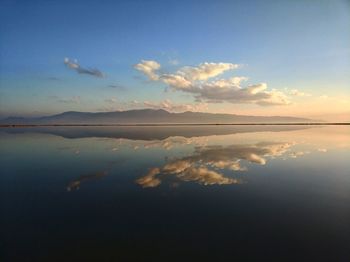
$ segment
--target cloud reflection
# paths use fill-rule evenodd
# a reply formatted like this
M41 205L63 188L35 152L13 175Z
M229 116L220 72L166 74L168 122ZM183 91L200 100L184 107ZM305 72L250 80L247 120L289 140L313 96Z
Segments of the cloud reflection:
M136 180L136 183L145 188L150 187L156 187L160 185L162 181L168 177L172 177L179 181L186 182L194 182L201 185L217 185L240 184L244 182L239 178L226 177L220 170L242 171L246 171L247 167L241 164L242 161L262 165L266 164L268 158L272 158L284 155L294 143L282 142L263 142L258 144L246 145L214 146L197 147L193 155L170 161L162 167L151 168L146 175Z
M93 174L80 176L79 178L70 182L69 183L66 188L67 190L68 191L79 190L81 185L81 183L97 179L99 179L106 176L108 173L108 171L101 171L103 172L98 172Z

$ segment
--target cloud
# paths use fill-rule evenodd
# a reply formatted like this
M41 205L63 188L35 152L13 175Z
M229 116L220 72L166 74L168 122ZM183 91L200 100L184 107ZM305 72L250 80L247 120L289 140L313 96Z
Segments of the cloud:
M173 73L161 73L159 70L161 66L157 61L147 61L143 60L133 67L145 74L151 81L156 81L164 83L174 90L190 93L195 97L196 101L203 101L209 103L219 103L223 102L236 103L257 104L262 106L279 105L286 105L290 103L286 94L280 91L273 89L268 91L266 82L242 87L242 82L246 81L247 77L234 77L226 79L222 79L208 80L222 74L227 71L237 69L240 65L229 63L204 63L200 64L196 67L183 67Z
M191 81L187 80L184 76L171 74L164 74L159 77L158 75L158 79L159 79L168 85L172 87L176 87L176 89L181 89L185 90L191 87L192 83Z
M68 58L64 58L64 64L69 68L76 71L77 73L82 74L86 74L101 78L105 77L104 76L104 75L100 70L92 68L85 68L81 67L77 60L71 60Z
M175 112L194 111L203 111L207 110L208 105L206 103L188 104L177 104L168 99L158 103L148 101L144 101L144 106L154 109L162 109L166 110L170 112Z
M282 92L275 90L267 91L267 83L261 83L253 85L248 85L247 87L243 88L235 83L236 80L230 79L228 80L219 80L204 84L200 87L195 87L191 92L195 94L197 100L203 100L209 102L219 102L242 103L247 103L256 104L264 106L275 105L285 105L290 103L286 95Z
M184 67L177 72L180 75L184 76L184 77L193 81L200 80L206 80L210 78L215 77L219 75L228 70L230 70L238 68L239 66L238 64L226 63L210 63L207 62L199 64L197 67L189 67L191 66Z
M136 64L134 67L136 69L144 73L149 79L154 81L158 80L159 76L155 73L159 68L160 70L160 65L158 62L150 60L142 60L141 63Z
M248 167L242 166L241 162L244 161L255 164L264 165L267 163L267 158L273 158L284 155L290 148L294 144L285 142L264 142L250 145L211 146L197 147L193 155L170 161L162 167L153 168L144 176L136 180L136 183L144 187L155 187L161 184L161 181L170 176L184 182L192 181L202 185L216 185L238 184L242 183L241 179L226 177L219 170L246 171Z
M290 89L292 90L285 89L287 90L289 95L297 96L301 97L310 96L312 95L307 93L297 90L299 89Z

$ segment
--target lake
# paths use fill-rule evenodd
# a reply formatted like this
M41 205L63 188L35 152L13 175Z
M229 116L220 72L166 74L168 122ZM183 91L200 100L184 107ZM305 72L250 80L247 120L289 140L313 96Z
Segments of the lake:
M1 203L0 261L144 261L192 261L196 260L221 261L274 260L285 261L350 261L350 126L198 126L136 127L44 127L0 128Z

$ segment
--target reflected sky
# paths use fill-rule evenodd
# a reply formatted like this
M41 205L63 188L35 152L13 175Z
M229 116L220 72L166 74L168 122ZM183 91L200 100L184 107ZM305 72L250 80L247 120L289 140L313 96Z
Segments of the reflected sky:
M74 162L80 167L87 157L100 159L98 164L108 166L99 171L89 171L78 173L73 180L69 181L66 187L67 191L78 190L83 182L96 181L105 176L113 170L118 170L118 164L109 164L113 161L119 163L126 161L130 165L152 155L149 165L145 167L146 172L136 178L135 182L143 188L159 186L164 181L168 181L170 185L178 184L182 182L191 182L201 185L229 185L246 183L245 179L249 173L250 166L258 165L267 166L269 161L284 161L302 157L309 154L327 153L330 149L345 148L349 147L348 127L267 126L260 127L250 126L239 127L232 126L216 127L209 126L185 127L175 127L176 131L181 130L181 135L172 136L172 127L156 127L155 132L151 132L149 127L62 127L4 128L0 131L3 148L2 155L12 153L25 158L29 150L33 149L33 156L41 155L43 149L62 158L76 158ZM160 165L150 164L161 161ZM213 131L214 135L207 135ZM328 136L331 131L333 136Z
M349 243L350 227L349 222L350 182L350 126L286 127L243 127L199 127L176 127L178 134L169 128L158 128L153 133L148 127L128 130L123 127L99 128L48 128L0 129L1 204L3 232L1 239L4 257L12 261L23 260L28 257L35 261L46 261L60 250L66 250L56 259L63 259L69 254L78 260L92 257L96 260L101 260L101 256L124 260L130 256L134 258L141 253L161 261L171 253L170 246L178 250L177 258L185 256L217 259L218 252L226 257L234 250L240 258L245 257L250 248L279 257L272 245L288 253L288 246L294 245L295 238L304 249L297 258L318 258L319 246L330 246L319 253L337 258L339 262L348 255L345 243ZM163 250L158 254L150 251L154 249ZM207 244L216 252L210 253ZM204 246L192 244L202 242ZM136 250L132 256L129 250Z

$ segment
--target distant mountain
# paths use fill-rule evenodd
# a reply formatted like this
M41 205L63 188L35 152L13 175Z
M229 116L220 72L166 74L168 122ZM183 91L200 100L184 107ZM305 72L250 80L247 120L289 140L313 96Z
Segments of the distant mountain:
M135 110L108 112L99 112L95 113L89 112L78 112L70 111L55 115L31 118L15 117L11 117L1 120L0 124L22 125L33 124L41 125L60 124L68 124L72 125L77 124L91 124L95 125L102 124L180 124L213 124L264 123L301 123L316 122L310 119L293 117L271 116L250 116L230 114L219 114L196 112L170 113L164 110L142 109L140 110Z

